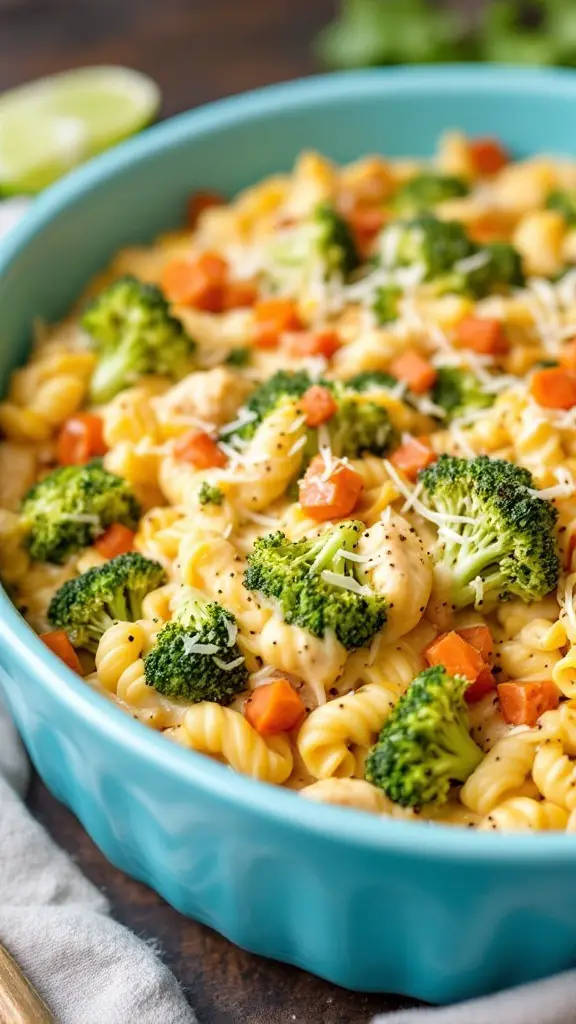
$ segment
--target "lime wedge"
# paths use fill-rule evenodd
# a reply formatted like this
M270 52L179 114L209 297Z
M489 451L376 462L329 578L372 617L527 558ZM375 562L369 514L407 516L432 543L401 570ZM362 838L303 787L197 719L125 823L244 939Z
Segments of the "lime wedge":
M156 84L147 76L124 67L103 66L80 69L41 79L0 95L0 193L36 193L65 173L72 167L144 127L154 118L160 104L160 93Z

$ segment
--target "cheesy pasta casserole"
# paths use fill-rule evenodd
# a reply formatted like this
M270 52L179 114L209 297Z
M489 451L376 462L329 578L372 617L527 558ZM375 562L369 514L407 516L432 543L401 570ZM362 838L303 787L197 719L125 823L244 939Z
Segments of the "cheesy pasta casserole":
M450 132L430 162L369 156L341 168L316 153L303 153L291 174L272 176L229 201L210 192L192 195L184 229L118 254L64 323L34 325L35 343L27 365L14 372L0 415L0 575L15 604L51 650L90 685L140 721L187 749L202 752L253 778L299 791L302 797L385 816L497 831L576 830L576 161L540 156L514 162L498 140Z

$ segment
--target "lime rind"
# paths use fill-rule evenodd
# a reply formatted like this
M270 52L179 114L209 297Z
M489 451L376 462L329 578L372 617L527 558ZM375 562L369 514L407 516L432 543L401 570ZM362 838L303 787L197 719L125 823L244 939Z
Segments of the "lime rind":
M108 66L80 69L45 78L0 95L0 193L6 195L18 193L36 193L78 164L140 130L154 119L160 104L160 91L155 82L146 75L128 68Z

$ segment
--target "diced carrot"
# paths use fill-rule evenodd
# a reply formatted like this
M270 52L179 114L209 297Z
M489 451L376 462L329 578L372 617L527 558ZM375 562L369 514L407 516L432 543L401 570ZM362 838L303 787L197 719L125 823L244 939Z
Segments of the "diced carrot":
M561 366L565 369L572 372L576 372L576 337L564 344L559 357Z
M502 712L504 717L508 723L515 726L522 725L533 727L542 714L557 707L560 699L560 694L558 689L552 681L530 682L515 681L498 684L497 688Z
M224 205L226 201L223 196L216 192L211 190L200 190L192 194L189 199L187 205L187 222L191 227L195 227L201 213L206 209L215 206Z
M508 152L501 142L497 139L492 137L479 137L470 141L469 145L469 149L476 171L482 175L494 175L509 163L510 157Z
M556 367L552 367L539 370L533 374L530 386L531 395L540 406L547 408L568 410L576 405L576 375L566 370Z
M301 722L305 714L305 707L300 697L286 679L278 679L254 689L243 707L243 713L248 721L258 733L264 736L274 735L292 729Z
M96 456L105 455L107 448L103 436L103 421L99 416L89 413L77 413L66 420L61 428L57 439L56 450L57 461L62 466L83 464Z
M278 344L281 336L284 332L300 330L303 326L294 300L285 298L272 298L258 301L254 307L254 343L261 348L275 348Z
M175 259L163 268L160 281L161 287L169 301L214 313L221 312L223 305L223 297L227 281L228 269L227 261L216 252L204 252L194 260Z
M222 310L229 310L239 308L246 308L254 305L258 296L258 289L255 283L246 279L245 281L232 281L227 283L224 287L222 298Z
M477 650L486 663L489 663L493 655L494 646L492 637L489 627L482 624L457 629L457 633Z
M384 210L378 207L372 206L358 206L347 215L348 223L353 232L357 233L364 237L367 236L372 237L380 231L388 218L388 216Z
M174 443L173 450L174 457L179 461L188 462L200 469L206 469L225 466L227 460L225 455L210 435L203 430L192 430L180 436Z
M114 523L103 532L94 542L94 546L99 553L105 558L110 559L122 554L132 551L134 547L134 532L121 523Z
M492 670L486 666L478 676L477 679L468 686L465 692L464 697L467 703L472 704L477 702L483 698L488 693L496 688L496 682Z
M320 522L334 518L343 518L350 514L355 507L363 487L363 481L361 475L349 465L339 460L335 460L327 478L325 464L322 456L316 456L312 461L303 479L299 485L299 498L300 504L310 517Z
M321 385L312 385L304 394L299 403L306 417L306 425L312 427L317 427L329 420L338 409L338 405L329 389Z
M188 301L189 295L194 293L196 278L192 261L182 259L175 259L166 264L162 270L160 278L161 287L169 301L180 303Z
M389 368L391 374L406 383L411 390L418 394L425 392L430 389L435 382L438 373L427 359L415 350L408 350L394 360Z
M484 244L496 241L506 241L509 237L514 225L513 219L511 215L502 210L489 210L484 213L478 215L468 227L469 236L475 243Z
M435 462L438 458L437 454L433 451L427 438L409 437L390 455L390 462L405 474L409 480L415 481L420 471Z
M470 314L459 321L455 329L456 340L459 345L482 355L498 355L505 354L508 350L509 344L501 321L495 318L479 317Z
M290 356L299 357L308 357L321 356L327 359L331 358L340 346L340 340L336 332L329 329L313 331L301 331L287 335L285 349Z
M485 661L474 646L461 637L457 632L452 631L440 635L425 649L425 657L430 665L442 665L450 675L460 675L474 682L486 666Z
M82 676L82 667L77 654L64 630L56 630L39 634L40 640L71 669Z
M346 219L351 230L357 247L362 257L368 254L374 238L384 225L388 217L384 210L377 207L366 207L358 206L346 215Z

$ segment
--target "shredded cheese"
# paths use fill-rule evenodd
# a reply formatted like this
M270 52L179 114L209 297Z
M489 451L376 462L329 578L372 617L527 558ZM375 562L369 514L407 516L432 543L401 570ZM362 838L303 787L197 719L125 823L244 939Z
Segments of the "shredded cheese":
M334 463L334 456L331 448L329 431L325 424L321 424L318 428L317 432L319 453L324 463L325 469L321 480L328 480L333 471Z
M244 507L238 507L238 510L241 517L247 520L266 527L274 528L278 526L279 520L275 518L258 513Z
M477 575L474 579L470 581L470 585L475 595L475 608L482 604L484 597L484 582L481 576Z
M552 500L571 496L576 490L576 484L567 468L559 467L554 471L554 475L559 483L543 489L533 488L527 488L526 492L532 496L540 498L544 500Z
M456 272L465 274L472 271L479 269L490 262L490 253L486 250L480 250L480 251L472 255L459 260L454 264L454 269Z
M232 647L235 643L237 638L238 632L238 627L236 622L232 622L226 618L225 621L224 619L228 635L228 639L227 646Z
M324 582L329 584L355 593L362 596L372 596L373 592L370 588L359 583L352 577L345 576L328 570L321 571L321 577Z
M218 445L222 452L229 458L232 463L245 464L247 461L245 456L230 445L220 439Z
M462 430L457 427L456 428L452 422L449 432L455 443L455 444L466 457L471 458L475 457L476 453L468 441Z
M572 573L562 579L559 584L557 597L560 607L569 621L572 631L572 637L569 639L576 639L576 610L574 604L574 589L576 582L576 574Z
M214 655L213 659L216 665L224 671L231 671L236 668L240 666L245 660L244 656L239 656L239 657L229 662L226 662Z
M191 655L200 654L213 655L218 653L220 649L219 645L210 643L203 644L197 642L199 634L198 634L193 637L185 637L183 641L183 647L186 654Z
M388 459L383 460L386 469L392 480L399 490L410 503L405 508L412 508L424 518L439 526L444 526L449 523L460 523L474 525L475 521L472 517L443 513L439 513L430 509L421 502L417 495L419 490L421 490L421 483L412 492L408 485L402 480ZM459 535L454 534L455 537Z
M296 440L287 453L287 457L291 457L295 454L305 446L307 442L307 437L304 435Z
M237 419L226 424L222 429L224 433L229 433L237 431L246 425L258 419L257 413L248 409L240 408Z
M306 421L306 415L304 414L295 419L289 428L288 427L287 433L293 433L297 432L300 428Z

